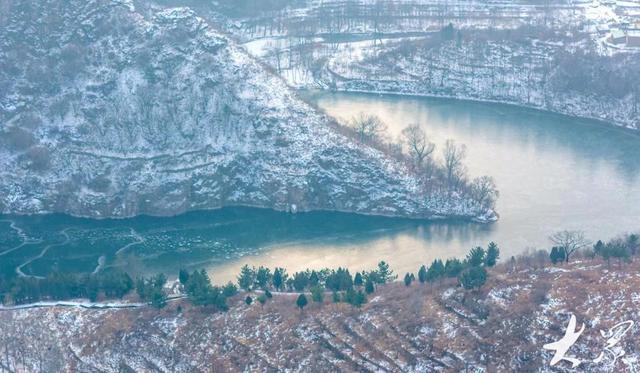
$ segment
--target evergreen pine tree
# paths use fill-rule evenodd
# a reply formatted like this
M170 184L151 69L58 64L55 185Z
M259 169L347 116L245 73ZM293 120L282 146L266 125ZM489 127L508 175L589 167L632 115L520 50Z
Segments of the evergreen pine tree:
M378 263L378 270L377 270L379 282L383 284L394 280L397 278L397 275L394 275L393 271L391 270L389 266L385 261L382 261Z
M186 285L188 281L189 278L189 274L187 270L185 269L180 269L179 272L179 281L182 285Z
M154 288L152 291L150 298L150 302L153 307L160 309L165 307L167 302L167 297L166 293L161 289L163 288Z
M550 260L551 260L553 264L560 263L562 263L565 259L565 257L564 248L560 247L553 247L550 254Z
M594 251L596 255L601 255L605 248L605 244L600 240L598 240L594 245Z
M459 279L459 283L466 289L476 289L481 287L486 281L487 277L487 273L485 267L475 266L466 269L460 274Z
M469 253L467 254L466 259L467 264L472 267L482 265L484 262L485 254L485 250L481 247L476 247L472 249L471 249Z
M640 247L640 235L636 234L630 234L627 238L627 245L632 256L637 254L638 250Z
M421 283L425 283L427 280L427 270L425 266L423 265L422 265L419 270L418 274L418 278L420 282Z
M362 286L363 284L363 280L362 276L360 272L357 272L354 279L354 285L357 286Z
M496 243L492 242L490 242L487 249L485 259L485 264L487 267L491 267L495 266L499 258L499 249Z
M294 274L293 281L293 285L295 290L299 292L303 291L307 286L309 282L309 279L306 272L298 272Z
M407 273L404 278L404 282L407 287L411 285L412 279L410 274L408 273Z
M260 266L256 272L255 277L256 284L258 288L262 289L266 289L271 282L272 277L271 273L269 269L262 266Z
M365 293L360 290L358 290L358 291L355 295L353 300L352 300L351 304L358 308L360 307L367 302L367 298Z
M309 277L309 286L313 287L314 286L318 285L320 280L319 279L318 273L314 270L313 269Z
M272 281L274 287L278 290L282 290L287 278L286 271L282 268L276 268L274 271Z
M238 293L238 289L236 285L231 282L228 282L223 288L223 295L226 297L231 297L237 294Z
M428 270L427 269L427 274L426 278L428 282L434 282L439 279L443 277L445 272L445 268L443 263L441 259L437 259L432 262L432 263Z
M255 282L256 278L255 268L251 268L247 265L244 265L241 269L241 271L238 277L238 283L239 287L247 291L251 290Z
M374 283L371 279L367 279L366 283L365 284L365 290L367 294L371 294L374 293L375 289Z
M445 276L452 278L454 278L458 276L463 269L464 271L464 264L458 259L454 258L452 259L447 259L446 264L445 262L444 272Z

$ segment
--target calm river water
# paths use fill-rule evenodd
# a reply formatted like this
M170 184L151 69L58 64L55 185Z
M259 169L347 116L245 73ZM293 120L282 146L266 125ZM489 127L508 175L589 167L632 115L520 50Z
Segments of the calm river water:
M359 216L326 212L291 215L256 209L229 208L216 211L191 213L171 218L142 217L115 221L96 221L57 215L34 217L0 216L0 272L42 276L52 269L76 272L102 270L116 266L136 272L163 272L174 277L180 267L208 269L216 283L233 279L242 264L286 267L290 273L299 269L346 266L354 270L372 269L380 259L388 261L397 272L417 271L418 266L439 257L463 256L472 246L498 242L503 259L531 248L549 247L548 236L558 229L581 229L592 239L607 238L622 233L640 230L640 135L595 122L499 105L422 98L339 93L307 93L310 99L335 117L348 119L361 112L377 114L388 124L390 135L396 137L405 126L415 122L423 127L432 141L441 147L448 138L467 145L467 167L472 176L488 174L494 177L501 193L497 206L502 219L490 225L456 222L427 222Z

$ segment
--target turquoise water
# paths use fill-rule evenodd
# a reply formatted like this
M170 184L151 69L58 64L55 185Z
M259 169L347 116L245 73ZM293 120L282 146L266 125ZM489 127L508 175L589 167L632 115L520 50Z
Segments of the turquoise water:
M251 208L228 208L216 211L190 213L172 218L141 217L124 220L88 220L59 215L28 217L0 216L0 273L43 276L53 269L76 272L99 271L117 267L136 273L164 272L174 276L180 267L208 269L216 282L232 279L243 264L287 267L291 271L307 268L347 266L355 270L371 268L380 260L387 260L397 272L416 271L419 265L439 257L462 256L471 247L495 240L501 247L504 258L531 248L549 247L548 236L558 229L581 229L592 239L606 238L629 231L640 231L640 136L600 123L499 105L433 99L355 94L315 93L308 97L332 115L346 120L362 111L378 114L388 125L390 137L397 137L406 125L419 122L434 143L441 146L449 137L467 145L469 173L473 176L488 174L495 178L501 193L497 206L501 218L499 222L489 225L448 221L433 223L325 212L292 215Z

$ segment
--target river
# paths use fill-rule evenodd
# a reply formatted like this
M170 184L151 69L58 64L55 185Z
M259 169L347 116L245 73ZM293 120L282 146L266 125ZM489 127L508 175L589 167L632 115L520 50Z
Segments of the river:
M404 96L317 92L304 95L333 116L347 120L361 112L377 114L387 123L390 136L395 139L406 125L414 123L420 124L439 151L448 138L467 145L467 165L470 176L489 175L494 177L501 194L497 204L500 221L487 225L452 221L428 222L321 212L292 215L251 208L226 208L218 211L194 212L171 218L140 217L126 220L88 220L59 215L30 217L0 216L0 273L20 273L26 275L44 275L52 270L84 272L120 267L135 273L163 272L174 277L179 268L207 268L217 284L234 278L242 264L286 267L291 272L303 269L345 266L354 270L373 269L378 261L386 260L397 273L416 272L419 266L436 258L461 257L472 247L494 241L498 243L503 259L534 248L549 248L548 236L559 229L582 229L591 240L606 239L618 234L640 231L640 135L602 123L502 105Z

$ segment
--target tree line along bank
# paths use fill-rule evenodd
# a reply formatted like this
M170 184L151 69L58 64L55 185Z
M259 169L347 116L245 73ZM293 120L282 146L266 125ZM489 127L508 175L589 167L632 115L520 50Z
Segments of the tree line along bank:
M229 282L224 285L214 285L205 270L188 271L182 268L177 276L178 296L172 298L187 298L191 304L216 311L228 311L227 299L242 291L246 294L245 303L249 305L255 302L265 305L276 293L299 293L295 305L302 309L311 301L322 304L328 296L333 303L346 303L358 307L362 306L380 285L395 281L398 277L386 262L381 261L376 269L356 272L354 276L345 268L298 271L290 275L285 268L277 267L272 270L262 266L257 268L246 265L242 267L235 283ZM17 305L48 301L76 299L87 299L92 302L135 297L156 308L162 308L171 300L167 291L167 277L163 274L133 279L128 273L115 270L94 274L76 274L53 272L44 278L28 277L0 278L0 302L5 305ZM488 276L487 268L495 266L500 257L500 249L492 241L486 248L480 247L472 248L464 259L451 258L446 260L436 259L429 265L421 265L416 274L406 273L402 279L407 288L417 281L421 284L441 282L445 279L457 279L458 285L470 291L484 287ZM583 257L590 259L600 257L608 263L616 258L620 263L630 261L632 257L640 253L640 235L634 234L618 237L605 242L599 240L593 244L584 238L584 233L576 231L561 231L549 237L554 244L550 251L540 250L537 254L546 256L551 263L558 265L568 261L580 249ZM506 265L515 264L516 258L512 256Z

